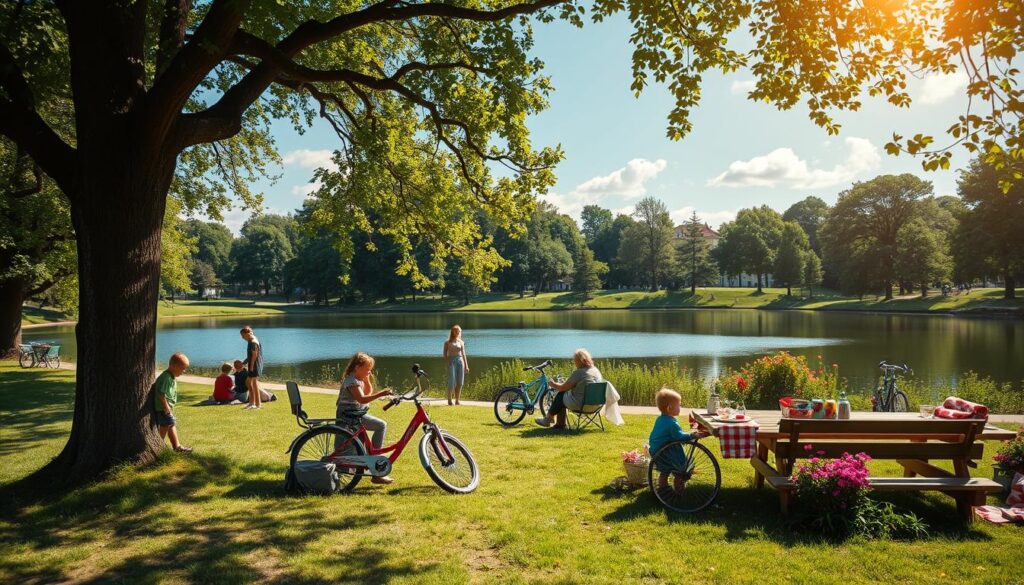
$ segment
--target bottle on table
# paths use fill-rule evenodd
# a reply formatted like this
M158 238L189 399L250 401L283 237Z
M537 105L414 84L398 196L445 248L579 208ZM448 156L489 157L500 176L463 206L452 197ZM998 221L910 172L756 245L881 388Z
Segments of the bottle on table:
M841 420L847 420L851 418L851 406L847 398L845 391L841 391L839 396L838 407L838 414L837 418Z

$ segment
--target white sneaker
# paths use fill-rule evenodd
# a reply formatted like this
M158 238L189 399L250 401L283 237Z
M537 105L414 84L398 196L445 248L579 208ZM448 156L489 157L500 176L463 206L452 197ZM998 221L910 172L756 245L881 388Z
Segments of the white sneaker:
M548 427L552 424L551 423L546 417L537 417L536 419L535 417L535 422L539 425L543 427Z
M245 410L253 409L256 407L252 404L248 404L242 409Z

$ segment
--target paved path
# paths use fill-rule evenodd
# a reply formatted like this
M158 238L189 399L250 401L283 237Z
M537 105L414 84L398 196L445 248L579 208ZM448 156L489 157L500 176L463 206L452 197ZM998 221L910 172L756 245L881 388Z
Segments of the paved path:
M660 413L655 406L636 406L620 405L620 409L623 414L636 415L656 415ZM999 423L1016 423L1024 425L1024 415L990 414L989 421ZM211 387L211 392L215 380L211 378L185 374L178 379L183 382L207 385ZM337 395L340 390L312 386L300 385L300 391L304 393L311 393L333 395ZM462 400L461 405L478 407L493 408L493 401ZM286 392L285 385L280 383L266 382L261 382L260 386L268 390ZM749 415L756 420L759 415L764 416L769 414L774 415L777 411L753 410L748 410ZM64 361L60 368L74 370L76 365ZM434 405L448 406L442 398L441 400L435 402ZM685 409L687 415L690 409Z

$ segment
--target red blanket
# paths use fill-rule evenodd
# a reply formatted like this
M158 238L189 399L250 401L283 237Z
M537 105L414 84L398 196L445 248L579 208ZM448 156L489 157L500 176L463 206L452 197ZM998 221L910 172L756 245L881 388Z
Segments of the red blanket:
M973 418L982 419L987 419L988 415L988 410L986 406L968 401L955 397L948 397L944 402L942 406L936 408L934 415L939 418L956 419L969 419Z

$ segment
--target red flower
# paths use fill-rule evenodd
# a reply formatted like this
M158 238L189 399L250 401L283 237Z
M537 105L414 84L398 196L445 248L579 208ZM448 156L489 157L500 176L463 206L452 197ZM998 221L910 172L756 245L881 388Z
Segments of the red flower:
M746 380L742 377L737 377L736 382L738 388L740 392L744 392L748 389L748 384Z

